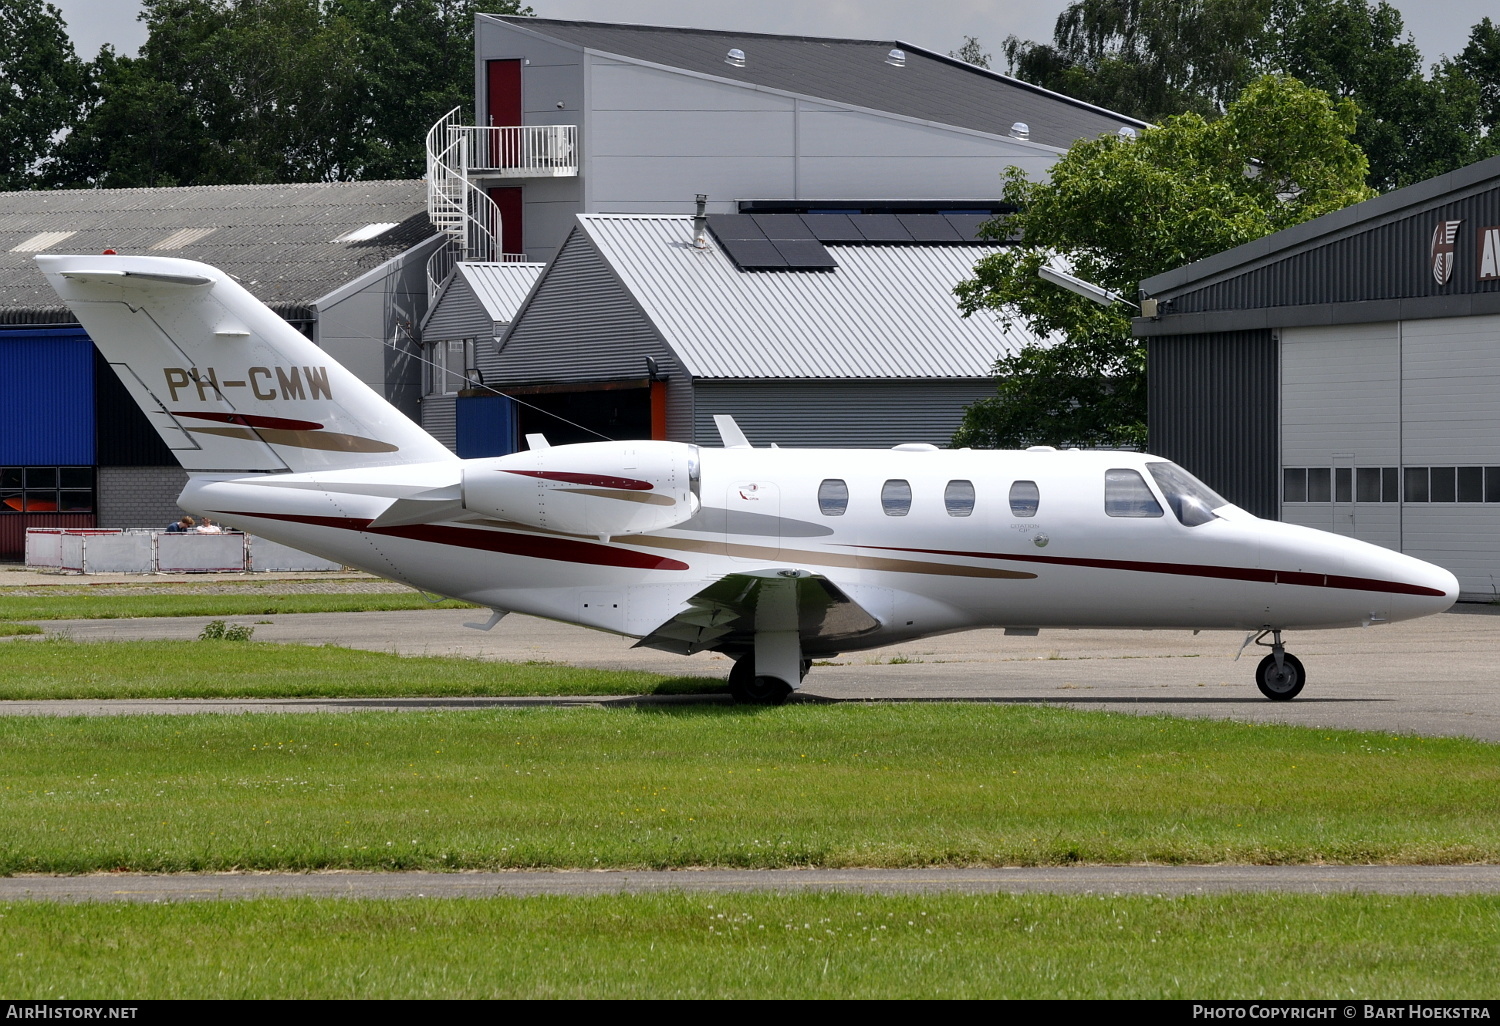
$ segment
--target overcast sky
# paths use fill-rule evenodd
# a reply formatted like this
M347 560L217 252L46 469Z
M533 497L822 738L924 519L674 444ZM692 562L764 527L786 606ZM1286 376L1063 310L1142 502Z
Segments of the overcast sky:
M1067 0L845 0L759 0L751 5L741 0L529 0L537 16L782 33L901 40L945 53L958 47L966 34L977 36L984 47L996 55L1005 37L1011 34L1035 40L1050 40L1056 15L1067 6ZM1486 15L1497 17L1496 0L1392 0L1430 65L1439 55L1456 53L1464 47L1470 27ZM103 43L111 43L119 52L134 53L145 39L144 29L135 19L139 0L51 0L64 14L80 56L91 59ZM996 59L997 70L1003 70L1003 59Z

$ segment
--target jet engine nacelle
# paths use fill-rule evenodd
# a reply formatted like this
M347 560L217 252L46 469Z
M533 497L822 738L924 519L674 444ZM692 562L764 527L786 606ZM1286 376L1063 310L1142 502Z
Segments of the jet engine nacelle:
M669 528L688 520L699 511L697 446L666 441L623 441L575 444L527 451L490 459L464 461L462 493L464 509L521 524L569 534L608 536L639 534Z

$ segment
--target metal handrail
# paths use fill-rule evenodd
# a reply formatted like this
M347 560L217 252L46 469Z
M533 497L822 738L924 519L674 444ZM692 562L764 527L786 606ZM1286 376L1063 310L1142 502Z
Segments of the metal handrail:
M470 169L490 177L544 177L575 176L578 172L577 125L495 126L471 126L449 125L450 138L466 138Z

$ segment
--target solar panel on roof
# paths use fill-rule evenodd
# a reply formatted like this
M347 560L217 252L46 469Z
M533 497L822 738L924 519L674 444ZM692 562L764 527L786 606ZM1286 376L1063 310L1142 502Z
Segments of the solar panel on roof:
M970 242L985 241L978 234L979 226L988 221L993 219L993 215L983 214L948 214L943 217L959 234L962 239Z
M785 260L788 269L797 270L835 270L838 265L821 242L813 239L801 240L775 240L771 243Z
M868 242L913 242L912 236L893 214L865 214L852 218L853 222Z
M852 242L857 243L865 241L864 237L855 226L849 215L843 214L803 214L802 219L814 237L821 242Z
M786 260L769 240L719 238L720 245L740 271L786 269L788 265Z
M799 215L791 213L750 214L758 227L764 232L765 236L773 240L810 240L815 239L810 230Z
M730 214L728 215L709 215L707 219L709 228L719 240L744 239L765 240L766 236L750 214Z
M897 214L897 219L916 242L941 243L958 243L965 240L943 216L934 214Z

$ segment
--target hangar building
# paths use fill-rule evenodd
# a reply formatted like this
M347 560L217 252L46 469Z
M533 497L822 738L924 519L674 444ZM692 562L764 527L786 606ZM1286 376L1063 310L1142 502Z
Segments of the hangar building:
M1231 500L1258 514L1350 535L1443 565L1458 575L1466 599L1500 598L1500 158L1494 158L1350 207L1141 282L1142 292L1158 301L1158 318L1135 320L1135 333L1148 339L1149 450L1182 463Z
M614 437L650 437L718 445L713 414L732 414L754 444L862 446L923 442L946 446L968 404L993 392L992 363L1031 339L1022 329L988 313L965 319L958 312L951 288L1000 245L973 236L986 215L894 214L800 214L782 212L708 216L703 248L694 245L694 218L685 215L582 215L490 356L483 359L484 381L519 399L513 418L515 436L541 431L554 443L595 440L589 429ZM458 398L459 407L485 394L474 388Z

